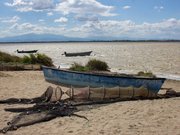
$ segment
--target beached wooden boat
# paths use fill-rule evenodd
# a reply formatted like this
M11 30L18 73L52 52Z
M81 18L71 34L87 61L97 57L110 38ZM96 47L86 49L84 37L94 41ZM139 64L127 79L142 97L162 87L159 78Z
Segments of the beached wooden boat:
M71 86L86 87L86 86L93 87L103 87L107 88L118 87L132 87L137 88L142 87L142 86L147 88L148 90L152 92L157 93L160 89L165 80L165 78L154 78L142 77L134 76L120 75L102 74L87 72L81 72L58 69L44 66L42 67L44 75L46 81L56 84L58 84L67 86Z
M35 53L39 50L30 50L26 51L22 50L22 51L17 50L17 53Z
M93 51L89 51L85 52L81 52L71 53L64 52L64 55L67 57L82 56L89 56L92 52Z

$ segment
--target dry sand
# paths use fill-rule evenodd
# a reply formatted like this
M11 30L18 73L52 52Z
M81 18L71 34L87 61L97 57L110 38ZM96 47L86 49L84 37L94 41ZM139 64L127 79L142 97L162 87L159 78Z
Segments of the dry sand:
M180 98L162 99L158 100L128 101L115 103L102 106L92 109L77 112L77 114L85 116L90 120L88 121L84 119L72 116L73 117L60 117L47 122L40 123L25 127L20 128L17 130L8 132L7 135L72 135L99 135L103 134L108 135L127 135L131 134L134 135L138 134L142 135L180 135ZM44 92L49 85L54 86L44 80L43 73L40 71L19 71L15 72L0 72L0 100L5 99L13 97L18 98L31 98L39 96ZM0 129L7 125L5 124L12 119L12 117L16 115L15 113L5 112L3 108L14 107L18 107L21 105L4 105L0 104ZM180 81L166 81L163 87L168 87L172 88L180 92ZM28 105L23 105L24 108Z

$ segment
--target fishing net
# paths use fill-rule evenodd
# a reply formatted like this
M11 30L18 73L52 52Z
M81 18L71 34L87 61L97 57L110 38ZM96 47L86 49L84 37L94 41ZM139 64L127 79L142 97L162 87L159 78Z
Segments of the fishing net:
M70 88L70 89L66 91L61 91L63 90L59 87L54 88L50 86L49 86L45 92L39 97L34 98L30 99L22 98L12 98L5 100L0 100L0 103L3 104L7 103L8 104L22 103L23 104L35 103L35 105L31 107L26 108L20 107L22 108L6 108L5 111L16 112L14 113L19 113L18 115L13 118L10 122L8 122L6 127L0 130L0 133L5 133L8 131L15 130L21 127L30 125L41 122L47 121L53 119L57 117L70 116L74 115L84 119L88 120L86 117L75 114L75 112L82 109L81 106L97 104L104 104L133 99L138 98L136 99L142 98L140 99L159 98L165 98L176 97L180 96L180 93L177 92L172 90L168 90L165 94L160 96L155 93L150 92L147 88L142 86L142 87L137 88L131 87L125 87L103 88L105 87L95 88L86 87L82 88ZM63 95L67 95L67 99L62 100Z
M138 88L132 87L121 87L103 88L105 87L93 88L88 87L80 88L74 88L72 87L66 91L63 91L59 86L55 88L49 86L45 92L39 97L34 98L30 99L24 98L11 98L4 100L0 100L0 104L6 104L4 103L11 104L18 104L16 103L23 104L30 104L35 103L52 102L61 101L63 100L61 96L66 95L67 99L75 100L79 101L81 100L85 101L92 100L103 100L119 98L123 100L123 99L142 98L153 98L157 96L157 93L154 93L150 91L145 87L143 86Z
M58 101L61 97L62 93L61 93L62 91L60 87L57 87L55 90L53 87L49 86L45 92L39 97L31 98L32 99L24 98L11 98L4 100L0 100L0 104L29 104L38 103L47 102L51 101L49 102ZM55 97L54 95L55 93Z
M107 88L103 87L93 88L88 87L80 88L71 88L62 94L66 94L70 99L77 100L85 100L83 101L93 100L97 101L98 100L102 100L117 99L117 98L122 100L127 99L140 98L138 99L145 98L153 98L157 97L157 93L154 93L148 90L146 87L142 86L137 88L135 87L120 87L116 86L118 87Z

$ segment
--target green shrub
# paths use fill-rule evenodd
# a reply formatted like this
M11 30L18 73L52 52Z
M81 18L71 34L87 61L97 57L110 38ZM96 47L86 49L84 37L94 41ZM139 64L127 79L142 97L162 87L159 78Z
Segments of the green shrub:
M17 56L8 54L9 53L1 52L0 50L0 62L7 63L18 63L33 64L38 64L48 66L54 66L53 63L52 59L46 55L44 54L29 54L29 56L26 56L22 57L22 58Z
M39 52L36 56L37 60L37 62L43 65L48 66L53 66L53 62L51 58L44 54L39 54Z
M70 68L70 70L77 71L88 71L89 70L88 67L86 67L80 64L76 63L72 64L72 66Z
M17 56L8 54L9 53L1 52L0 50L0 61L7 63L10 62L21 62L22 58L21 58Z
M28 56L24 56L22 61L23 63L34 64L38 64L48 66L53 66L53 62L51 58L44 54L38 54L40 53L36 54L31 54Z
M32 54L29 54L30 60L31 60L31 64L35 64L38 63L36 55Z
M73 64L70 68L70 70L77 71L108 71L108 67L107 63L99 60L93 59L91 60L89 60L87 64L84 66L80 64L76 63Z
M138 76L151 77L157 77L151 72L145 72L141 71L137 73Z
M90 70L101 71L108 71L108 67L109 68L106 62L100 61L101 60L92 59L91 61L90 59L86 65L86 68L87 66Z
M28 56L24 56L22 59L22 63L31 64L31 58Z

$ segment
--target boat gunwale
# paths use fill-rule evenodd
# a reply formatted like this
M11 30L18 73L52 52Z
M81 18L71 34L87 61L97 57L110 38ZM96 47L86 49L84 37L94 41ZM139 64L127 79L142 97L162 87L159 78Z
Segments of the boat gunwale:
M77 54L88 53L92 53L92 51L87 51L85 52L69 52L71 53L66 52L66 54Z
M71 52L69 53L67 52L63 54L67 57L82 56L80 55L85 56L91 55L90 54L94 51L88 51L86 52Z
M133 79L137 79L152 80L161 80L165 81L166 79L167 78L153 77L147 77L135 76L131 75L133 76L124 76L120 74L118 75L104 74L106 73L102 74L104 73L100 74L91 72L84 72L74 71L62 69L60 69L52 67L42 66L42 69L45 68L59 71L71 73L82 74L96 76L110 77L113 78L111 77L116 78L124 78Z
M20 50L22 51L17 50L17 53L35 53L39 50Z

